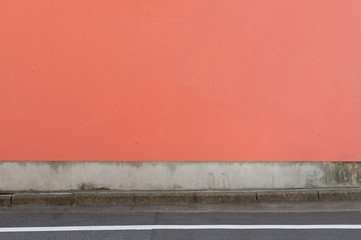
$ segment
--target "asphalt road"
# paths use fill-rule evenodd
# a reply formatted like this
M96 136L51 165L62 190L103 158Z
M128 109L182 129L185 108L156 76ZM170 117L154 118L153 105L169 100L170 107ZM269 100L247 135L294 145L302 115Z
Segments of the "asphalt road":
M113 208L92 207L80 209L74 208L18 208L0 209L0 240L31 239L50 239L54 240L75 239L79 240L100 239L134 239L138 240L147 239L195 239L199 240L204 239L210 240L215 239L247 239L258 240L262 239L273 240L291 239L295 240L302 239L325 239L329 240L352 239L361 239L361 215L361 211L342 211L342 209L331 209L320 212L316 211L297 212L281 211L274 212L266 211L233 211L221 212L218 205L217 211L212 211L212 207L208 207L208 211L184 211L174 209L158 211L151 207L141 211ZM126 228L133 227L133 230L94 230L94 228L108 226ZM58 227L78 227L87 227L88 230L73 229L60 232ZM225 226L230 226L243 228L256 227L259 229L243 229L239 230L222 229ZM165 228L172 225L174 229L144 229L146 227ZM307 229L278 229L287 226L296 228L304 227ZM308 229L315 225L322 225L323 229ZM342 225L343 229L332 229L336 225ZM360 229L349 229L350 226L359 227ZM274 225L277 229L266 229ZM36 231L34 232L17 232L24 231L24 226L26 231ZM211 229L217 226L221 229ZM175 229L183 227L188 229Z

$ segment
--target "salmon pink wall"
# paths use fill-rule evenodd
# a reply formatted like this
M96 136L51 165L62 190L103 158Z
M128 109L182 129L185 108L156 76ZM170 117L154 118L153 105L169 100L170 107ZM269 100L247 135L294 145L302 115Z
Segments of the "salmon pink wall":
M2 0L0 4L0 160L131 161L361 161L361 0L355 0L141 0Z

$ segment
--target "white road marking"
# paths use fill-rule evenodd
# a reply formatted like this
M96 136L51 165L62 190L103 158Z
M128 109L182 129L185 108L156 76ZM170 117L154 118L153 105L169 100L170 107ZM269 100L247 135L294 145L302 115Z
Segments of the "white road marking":
M318 229L316 230L329 229L338 229L361 230L361 225L119 225L117 226L65 226L43 227L12 227L0 228L0 233L11 232L52 232L75 231L125 231L156 230L271 230L275 229L296 230L311 230Z

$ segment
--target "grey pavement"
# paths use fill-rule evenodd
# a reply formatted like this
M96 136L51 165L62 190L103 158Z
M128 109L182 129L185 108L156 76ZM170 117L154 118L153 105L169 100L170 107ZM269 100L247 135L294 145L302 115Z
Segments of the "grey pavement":
M280 203L266 204L255 204L233 205L227 204L203 205L198 207L184 206L145 205L141 208L132 208L113 205L109 206L67 207L13 207L0 210L0 229L6 227L40 227L63 226L104 226L109 225L113 226L146 225L264 225L332 225L337 224L350 225L361 225L361 207L359 203L351 202L331 202L322 204L318 203L302 203L284 204ZM264 239L325 239L329 240L344 239L361 239L361 230L337 230L333 229L321 230L264 230L156 230L108 231L84 231L62 232L31 232L21 233L17 232L7 233L0 233L0 239L7 239L11 240L20 239L75 239L79 240L92 239L201 239L253 239L257 240ZM254 205L261 206L261 209L254 209Z

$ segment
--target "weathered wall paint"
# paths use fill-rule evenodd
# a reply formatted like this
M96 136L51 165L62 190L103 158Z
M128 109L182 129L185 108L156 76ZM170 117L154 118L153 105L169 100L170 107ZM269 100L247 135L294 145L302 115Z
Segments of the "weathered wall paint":
M307 1L285 0L153 0L2 0L0 10L0 160L12 161L16 160L113 161L361 161L361 0L321 0Z

